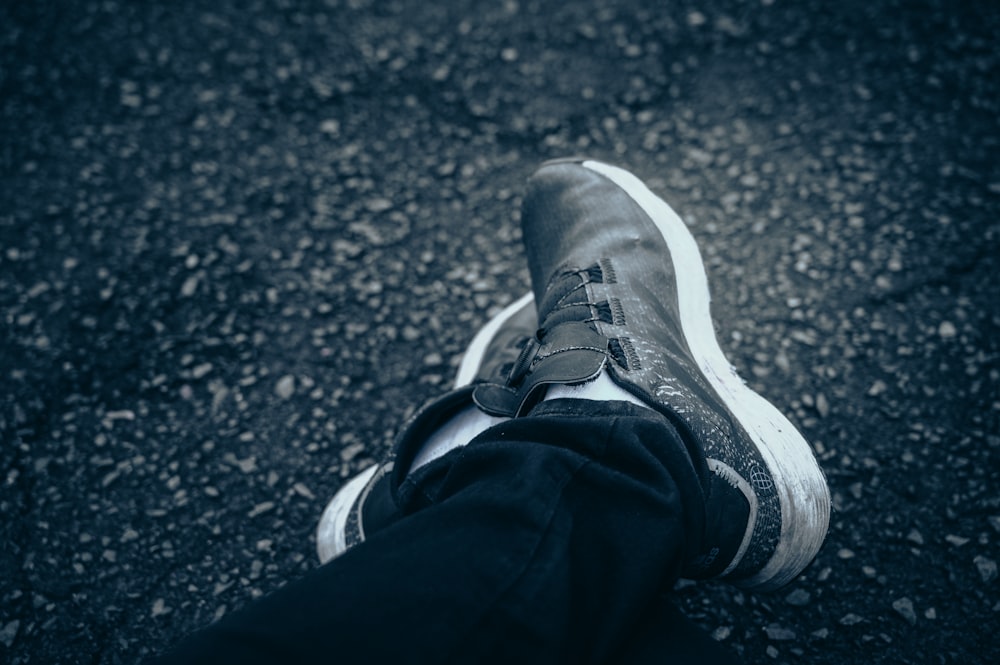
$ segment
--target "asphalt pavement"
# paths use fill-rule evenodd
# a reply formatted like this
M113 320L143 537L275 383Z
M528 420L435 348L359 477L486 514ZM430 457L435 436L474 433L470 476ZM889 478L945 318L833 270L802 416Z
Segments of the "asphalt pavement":
M527 175L544 159L580 153L624 166L643 178L686 219L706 258L720 340L741 375L789 414L815 446L835 501L830 534L816 561L788 589L760 596L719 584L680 584L681 606L717 639L752 663L1000 663L1000 579L1000 159L1000 7L991 2L712 0L705 2L419 2L415 0L81 2L41 1L0 5L0 577L0 660L6 663L131 663L317 566L312 532L325 502L347 478L383 454L406 415L446 387L475 328L529 288L516 212Z

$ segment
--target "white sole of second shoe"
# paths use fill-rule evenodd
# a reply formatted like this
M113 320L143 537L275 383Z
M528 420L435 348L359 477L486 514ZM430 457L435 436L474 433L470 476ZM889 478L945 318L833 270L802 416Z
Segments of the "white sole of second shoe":
M458 388L471 383L480 367L485 350L491 342L499 329L515 314L521 310L524 306L533 301L533 294L530 292L508 305L483 326L474 337L462 358L454 383L454 387Z
M324 509L316 531L316 545L318 557L321 563L325 563L346 551L348 547L346 540L346 528L351 510L354 510L359 498L378 469L378 465L373 465L356 475L340 488ZM514 315L533 300L533 294L529 292L503 309L482 327L474 337L462 359L454 381L455 389L471 383L479 369L486 349L499 329Z
M350 512L356 504L358 498L378 469L378 465L374 465L359 473L341 487L324 509L316 531L316 540L317 554L321 563L325 563L346 551L348 547L346 541L346 527Z
M593 161L585 161L581 165L606 177L627 193L646 213L660 231L668 247L676 278L682 329L689 347L702 373L733 415L750 435L768 467L777 488L782 519L781 533L773 556L757 575L742 582L742 586L765 589L778 587L788 582L813 560L825 538L829 523L830 499L828 487L809 444L786 417L772 404L746 385L723 354L716 338L710 312L710 298L707 277L696 241L685 224L667 203L654 194L635 175L616 167Z

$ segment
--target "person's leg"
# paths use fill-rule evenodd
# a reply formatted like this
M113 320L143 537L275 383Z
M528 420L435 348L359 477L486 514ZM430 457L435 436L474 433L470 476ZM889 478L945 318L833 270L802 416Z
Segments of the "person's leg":
M678 610L670 592L663 592L647 608L640 610L640 619L628 634L623 637L621 647L608 663L660 663L668 653L672 663L702 665L736 662L734 655L713 640ZM455 380L455 389L460 391L470 384L488 382L507 375L528 340L533 337L538 325L532 296L528 294L507 306L479 330L464 353ZM391 497L383 497L383 501L362 500L364 490L379 484L374 478L384 471L384 464L378 467L372 467L349 481L328 505L317 530L317 547L321 562L327 562L363 540L361 528L362 514L367 512L369 531L378 531L380 521L391 521L399 516L385 517L386 503L390 512L399 511ZM468 398L465 407L438 429L432 430L410 465L411 470L456 448L467 444L478 434L500 419L483 414ZM629 401L639 403L638 399L605 378L598 387L598 381L578 386L555 385L548 392L548 397L560 396L580 399ZM370 504L383 504L373 509Z
M332 503L335 562L202 634L177 653L192 656L235 649L288 662L310 655L318 634L330 631L330 656L386 658L404 654L408 661L523 660L617 662L631 635L647 641L631 652L642 658L662 649L665 657L699 647L673 630L667 643L641 617L676 617L654 601L679 576L722 577L752 588L771 588L792 579L810 560L824 537L830 497L806 441L772 405L742 384L719 350L709 317L707 284L695 243L675 213L626 172L593 162L564 162L545 166L531 180L522 216L540 327L511 362L496 365L497 376L457 390L431 404L406 429L394 459L349 484ZM488 415L511 419L410 474L421 444L471 402ZM583 393L581 399L542 401L553 386L601 394L608 378L650 408Z
M663 415L629 403L555 400L541 403L526 417L506 422L408 477L398 492L404 517L381 529L327 565L192 637L161 662L388 662L391 657L406 662L617 662L645 608L672 585L701 534L703 461L693 460L676 430Z
M776 407L743 383L720 349L710 313L707 278L696 242L678 215L628 171L589 160L562 160L545 164L529 180L521 218L536 307L537 333L526 339L514 361L487 365L504 371L482 375L430 412L468 407L471 401L489 416L518 418L553 386L580 385L604 376L642 403L666 416L685 436L690 448L707 459L713 487L705 507L708 525L702 551L685 566L684 575L693 579L723 578L750 589L774 589L790 581L812 560L826 536L830 506L829 490L808 442ZM319 535L321 558L331 556L364 539L357 526L364 522L376 527L395 513L390 473L398 486L410 465L395 460L348 484L331 503ZM447 419L435 418L422 432L426 436Z

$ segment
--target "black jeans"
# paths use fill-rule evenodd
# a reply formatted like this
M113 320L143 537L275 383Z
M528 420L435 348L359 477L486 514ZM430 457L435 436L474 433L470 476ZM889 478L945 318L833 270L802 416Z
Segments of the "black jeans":
M398 503L407 516L331 562L188 638L160 662L179 663L525 663L734 662L731 656L678 612L666 596L679 576L683 560L695 549L704 527L703 488L705 462L663 415L628 403L554 399L539 404L530 415L492 427L469 444L418 470L398 489Z

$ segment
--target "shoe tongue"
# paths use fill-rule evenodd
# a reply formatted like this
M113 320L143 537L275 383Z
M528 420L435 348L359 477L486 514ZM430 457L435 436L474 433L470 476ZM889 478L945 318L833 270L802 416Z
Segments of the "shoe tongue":
M592 269L576 270L567 269L553 277L546 289L543 298L538 306L538 311L547 313L541 322L542 326L550 329L567 322L578 321L591 317L589 297L585 284L600 281L601 272L596 266Z
M577 321L564 323L543 332L540 340L529 345L518 360L504 385L484 384L477 386L473 394L473 400L487 413L512 417L525 413L544 396L544 386L552 384L572 384L581 383L596 377L603 369L607 356L608 339L599 333L590 325Z

